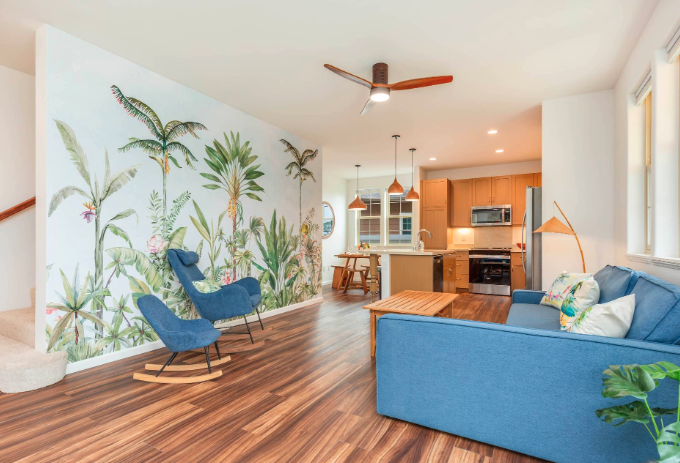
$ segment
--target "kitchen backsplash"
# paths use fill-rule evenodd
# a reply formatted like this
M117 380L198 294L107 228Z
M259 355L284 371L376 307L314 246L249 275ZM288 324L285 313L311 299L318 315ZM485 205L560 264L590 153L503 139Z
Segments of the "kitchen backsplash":
M494 247L514 247L516 242L520 241L521 227L515 226L501 226L497 227L456 228L453 228L452 241L449 245L449 248Z

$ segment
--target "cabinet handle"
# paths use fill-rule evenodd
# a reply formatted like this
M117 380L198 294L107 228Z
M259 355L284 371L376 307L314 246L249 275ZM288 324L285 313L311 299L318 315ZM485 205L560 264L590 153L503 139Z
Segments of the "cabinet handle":
M449 268L448 271L449 276L451 276L452 272L452 269Z
M461 280L461 278L456 278L456 280Z

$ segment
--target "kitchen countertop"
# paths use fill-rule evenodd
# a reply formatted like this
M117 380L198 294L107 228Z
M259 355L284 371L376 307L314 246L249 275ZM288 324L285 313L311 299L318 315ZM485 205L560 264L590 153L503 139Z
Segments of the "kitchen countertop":
M404 249L376 250L370 249L372 250L366 250L360 251L360 253L367 254L376 254L399 255L428 256L431 256L439 254L453 254L458 250L434 250L430 249L423 251L415 251L408 249Z

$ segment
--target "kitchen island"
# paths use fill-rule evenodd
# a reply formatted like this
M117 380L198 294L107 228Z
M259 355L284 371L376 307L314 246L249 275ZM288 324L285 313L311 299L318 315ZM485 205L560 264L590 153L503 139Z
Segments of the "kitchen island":
M404 290L435 292L455 292L454 285L448 283L455 280L454 269L455 250L435 250L415 251L408 249L391 249L389 250L365 250L361 252L370 256L370 268L369 273L370 289L373 301L378 290L377 277L378 256L380 256L381 276L381 292L380 297L384 299Z

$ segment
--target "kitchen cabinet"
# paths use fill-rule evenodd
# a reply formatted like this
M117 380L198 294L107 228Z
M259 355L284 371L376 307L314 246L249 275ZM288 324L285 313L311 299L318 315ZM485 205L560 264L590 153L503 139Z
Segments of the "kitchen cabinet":
M448 237L449 207L440 207L438 208L421 208L421 217L420 226L433 234L431 239L427 233L420 234L426 249L447 249Z
M436 179L432 180L425 180L421 182L421 208L435 208L448 207L450 188L450 183L448 179Z
M511 203L512 195L511 196L512 184L512 177L510 176L491 177L491 205L506 205Z
M456 291L465 290L466 292L469 288L469 255L468 251L459 251L456 253L455 272L455 283Z
M472 181L468 179L466 180L457 180L451 181L451 198L450 202L451 208L450 214L451 226L456 227L470 227L471 225L472 188Z
M525 174L523 175L516 175L512 177L513 187L512 186L513 194L511 203L512 205L512 224L521 226L526 207L526 187L534 187L534 182L535 174Z
M472 206L483 206L491 204L491 178L480 178L472 179Z
M524 269L522 263L522 258L521 253L513 252L511 255L511 293L518 289L526 289L526 282Z
M534 176L534 187L542 187L542 173L535 173Z
M472 206L501 205L510 204L512 197L511 193L512 189L512 176L500 176L496 177L478 178L472 180Z
M448 293L455 293L456 289L455 285L456 281L455 271L456 267L456 260L454 254L444 255L444 260L443 275L444 279L443 292Z

